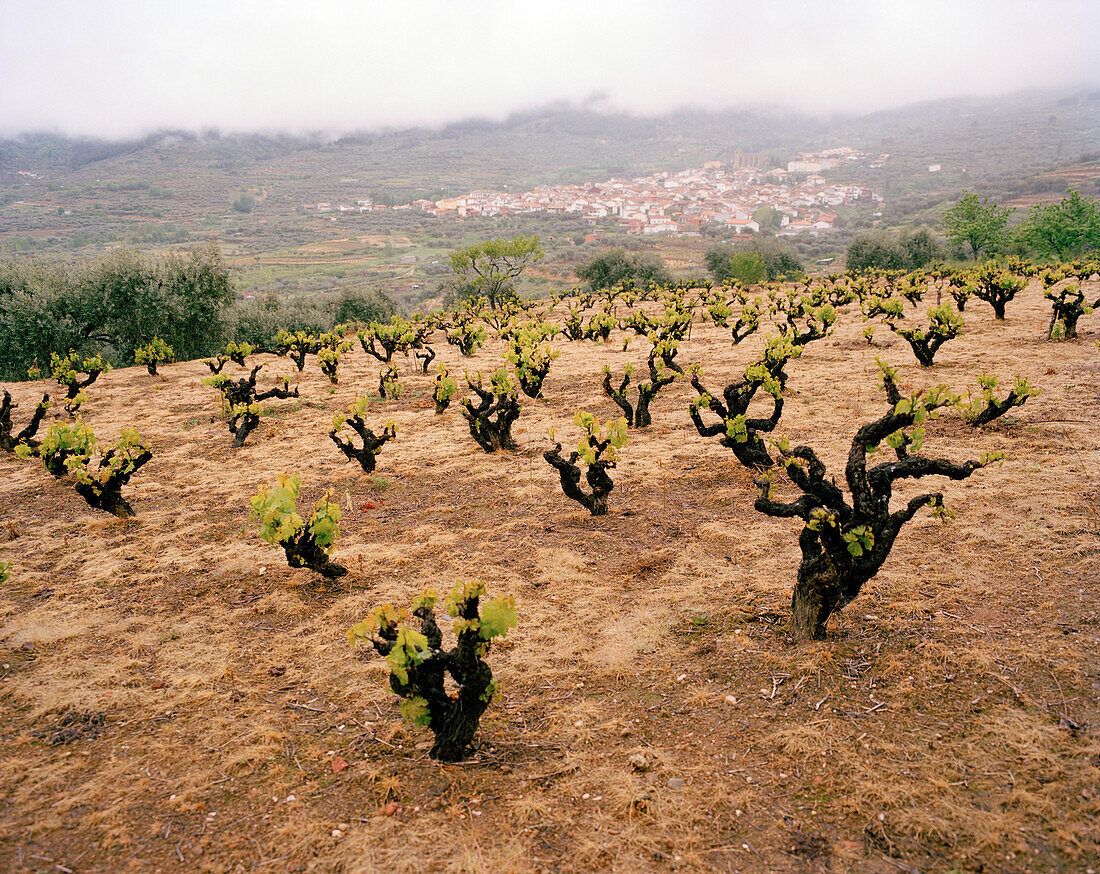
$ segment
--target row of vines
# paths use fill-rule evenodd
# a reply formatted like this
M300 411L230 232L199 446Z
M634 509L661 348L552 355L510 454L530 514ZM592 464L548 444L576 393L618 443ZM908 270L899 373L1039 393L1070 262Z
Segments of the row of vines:
M575 409L572 423L581 436L567 450L551 428L543 459L554 469L564 494L595 517L610 512L616 463L631 441L653 424L658 394L678 380L690 385L696 397L681 414L701 437L714 439L751 473L759 490L753 507L764 515L801 520L801 559L794 582L789 632L796 641L824 638L829 617L850 603L882 566L906 523L925 508L946 522L952 514L941 491L926 491L895 507L890 502L898 481L932 478L963 480L1004 457L999 451L960 461L936 457L925 450L926 425L939 416L952 415L980 428L1038 393L1025 374L981 374L975 387L903 386L893 364L876 358L883 399L882 415L855 428L839 484L813 447L779 437L787 388L807 347L832 335L840 319L862 319L867 345L882 328L905 340L921 367L934 374L937 351L964 333L972 301L982 301L1002 320L1014 297L1034 279L1052 304L1048 340L1074 340L1079 321L1099 306L1085 291L1100 274L1100 263L1080 261L1043 269L1012 259L965 269L827 276L758 285L617 287L599 292L576 289L540 301L469 302L453 312L336 327L331 333L281 332L269 348L234 343L204 363L233 447L260 438L265 402L300 397L296 376L312 361L333 386L339 384L342 363L359 352L378 361L377 397L400 401L405 391L394 356L406 356L416 374L430 375L435 418L458 406L473 440L486 454L517 449L512 430L528 402L539 402L562 343L599 343L628 353L632 343L645 344L645 370L605 368L591 377L623 415L606 422L589 410ZM434 758L462 759L497 686L486 660L492 641L505 635L519 620L511 596L488 599L482 583L462 581L441 603L453 622L454 646L447 650L436 612L441 596L432 590L418 595L407 610L382 605L348 632L351 643L363 642L385 657L405 716L435 732ZM125 518L135 512L121 493L154 450L134 429L123 429L115 444L101 444L80 413L107 362L73 354L51 360L51 375L64 395L64 415L38 435L52 404L46 392L20 431L13 423L14 402L6 390L0 408L0 449L40 463L54 477L68 479L89 505ZM310 569L334 587L349 571L332 556L339 538L340 508L327 494L309 509L298 508L300 477L289 472L251 499L250 513L263 540L283 550L290 567ZM334 415L328 436L337 452L372 473L388 443L400 440L395 422L372 422L370 391ZM702 322L723 330L734 347L758 333L761 351L731 380L704 371L706 361L680 361L681 345ZM493 337L502 349L499 368L458 375L436 360L439 341L452 345L463 358L475 356ZM153 375L174 360L172 347L155 337L137 351L137 359ZM269 373L280 359L288 365L280 373ZM449 675L458 692L444 686Z

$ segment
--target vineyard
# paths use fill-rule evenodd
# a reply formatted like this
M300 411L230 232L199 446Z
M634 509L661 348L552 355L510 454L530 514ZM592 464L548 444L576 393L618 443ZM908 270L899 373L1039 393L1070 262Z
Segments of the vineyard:
M0 422L0 704L0 866L27 871L975 871L1100 870L1100 348L1100 277L1095 262L1042 270L1020 261L963 270L829 277L755 286L632 288L489 306L484 300L452 313L280 335L270 349L235 344L213 360L177 362L162 340L125 370L70 355L32 381L8 384Z

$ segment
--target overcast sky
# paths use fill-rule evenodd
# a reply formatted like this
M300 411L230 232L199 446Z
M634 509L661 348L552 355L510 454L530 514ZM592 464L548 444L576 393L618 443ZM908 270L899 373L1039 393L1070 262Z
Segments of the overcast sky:
M130 135L165 127L342 131L449 122L471 116L494 117L556 101L583 102L599 94L601 107L653 115L684 106L707 108L776 106L816 113L870 111L938 97L995 95L1036 88L1100 87L1100 0L725 0L511 0L177 0L0 0L0 135L40 129L106 136Z

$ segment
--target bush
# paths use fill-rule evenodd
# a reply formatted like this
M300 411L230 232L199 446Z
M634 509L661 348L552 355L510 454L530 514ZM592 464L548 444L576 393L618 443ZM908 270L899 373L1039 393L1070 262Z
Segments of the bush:
M396 436L396 424L392 421L388 422L380 435L375 435L373 431L367 427L363 417L369 406L369 398L359 397L346 411L334 415L330 438L349 460L358 461L363 470L368 473L373 472L376 465L376 457L384 444ZM362 447L357 447L350 441L342 440L338 435L345 424L361 437Z
M878 231L864 234L858 234L848 248L846 259L846 269L853 272L865 272L875 270L905 270L910 266L909 255L899 241L886 232Z
M608 499L614 485L606 471L617 466L617 451L628 442L626 418L621 418L603 427L595 415L584 411L578 411L575 416L575 424L585 432L576 451L571 452L568 460L561 456L561 443L555 442L554 448L544 452L544 459L558 471L562 488L566 496L580 503L594 516L606 515L608 508ZM586 494L580 486L581 470L578 464L582 459L585 464L585 477L592 492Z
M297 475L284 475L278 476L276 485L260 492L252 498L250 516L258 527L261 538L272 545L282 547L291 568L308 568L328 579L335 579L347 574L346 568L330 560L328 553L338 537L338 525L341 515L339 507L329 500L329 495L322 496L313 507L308 523L297 513L296 502L299 495L300 479Z
M123 429L119 440L109 448L100 451L99 462L93 465L93 457L98 447L92 428L82 423L75 424L57 423L48 430L39 449L45 467L53 475L59 477L67 473L75 479L75 489L91 507L104 510L122 518L132 517L134 512L131 506L121 495L121 490L135 472L152 458L152 452L135 429Z
M138 347L135 351L135 364L146 364L149 375L153 376L157 375L157 364L174 362L175 357L173 348L155 335L149 343Z
M760 435L774 430L782 414L783 404L782 392L787 378L785 368L787 361L801 355L801 347L793 345L789 339L770 336L766 338L766 348L759 359L747 367L741 381L729 384L723 392L724 403L716 398L701 384L697 368L692 372L691 383L699 395L689 407L689 414L699 434L705 437L721 436L720 443L731 450L742 464L751 468L768 468L774 464ZM773 408L769 418L748 418L749 407L760 388L772 399ZM704 424L700 413L704 407L720 417L721 421L711 425Z
M611 248L598 253L589 261L579 267L576 272L578 277L594 290L607 289L619 286L665 285L671 282L672 278L659 255L653 252L643 252L629 253L620 248Z
M767 266L762 256L755 252L738 252L729 257L728 272L728 279L738 282L746 286L757 285L767 279Z
M440 415L446 410L457 391L457 383L448 374L448 370L445 365L440 364L433 385L432 397L435 404L435 414Z
M623 412L628 426L638 428L648 427L651 423L650 404L660 389L672 383L677 374L666 367L663 361L658 366L656 346L647 359L650 381L638 383L638 397L636 406L632 405L625 394L634 369L629 363L625 369L623 378L618 388L614 388L611 383L612 379L610 368L605 366L603 384L605 394L615 402Z
M449 650L443 649L443 636L435 617L438 594L430 589L414 600L412 614L419 622L419 631L409 625L409 613L396 610L389 604L374 609L367 619L349 629L348 642L366 641L385 658L390 669L390 688L402 698L401 713L411 722L431 728L436 739L428 755L441 761L456 762L463 758L471 744L481 717L499 688L485 659L494 638L503 638L518 621L513 597L504 596L479 604L486 591L482 582L460 582L443 604L446 611L454 620L455 646ZM446 686L448 674L456 689L450 694Z
M461 402L464 408L463 415L467 420L471 436L485 452L491 453L501 449L515 449L516 445L511 433L511 427L521 412L515 384L503 368L499 368L490 375L490 388L483 387L482 374L478 372L476 382L466 375L467 386L478 396L477 406L468 398Z
M766 280L775 282L782 278L794 280L800 277L804 272L795 251L790 245L773 238L759 237L749 242L737 245L719 244L708 248L703 257L716 283L721 284L735 280L731 258L740 254L754 254L763 259L766 270Z
M148 260L133 250L120 249L70 271L62 266L24 260L0 262L0 335L6 339L0 348L0 371L10 376L24 373L30 365L73 350L88 358L98 353L120 364L133 363L136 350L155 336L172 346L179 357L187 359L210 353L224 342L224 316L234 297L229 274L217 248L212 245L186 254L172 254L159 261Z
M323 330L331 330L336 324L347 323L357 323L368 324L372 322L385 322L395 315L396 307L393 300L380 291L374 290L366 291L346 288L339 293L334 304L330 324L324 325Z
M299 396L297 385L293 391L289 390L289 379L285 377L280 378L281 385L277 385L264 392L257 392L256 377L264 365L255 365L248 376L235 381L226 376L216 375L202 379L202 383L219 391L222 395L223 411L226 415L229 429L234 436L234 447L242 447L247 436L259 425L259 418L262 411L261 402L271 398L286 399Z
M899 328L893 319L887 319L888 328L908 342L921 365L927 367L932 365L935 354L944 343L963 334L963 315L947 303L936 307L928 308L928 327L918 326L907 329Z
M0 403L0 450L12 452L19 446L27 447L28 454L34 455L38 453L39 441L34 439L43 418L48 409L50 400L49 395L44 393L40 402L36 405L35 410L28 425L12 437L13 424L11 417L12 412L18 405L13 402L9 392L4 390L2 403Z
M914 232L904 232L900 237L899 242L907 257L907 264L910 269L921 269L944 259L945 253L943 248L927 228L921 228Z
M52 375L61 387L66 389L66 399L65 410L74 415L88 398L83 390L93 384L100 374L111 369L111 365L98 355L82 359L75 351L70 351L64 358L56 353L51 353L50 366Z
M772 500L770 476L758 480L761 491L754 508L769 516L803 519L804 526L799 539L802 556L792 600L791 635L797 640L824 639L828 617L851 602L885 562L901 529L920 509L928 507L945 522L949 517L941 493L925 493L912 498L900 509L890 512L890 502L894 483L933 475L961 481L1001 456L997 453L960 464L919 454L923 441L923 425L938 409L955 404L958 398L942 386L902 398L893 369L879 361L889 410L883 417L859 427L852 440L844 476L851 496L847 497L810 446L790 447L786 440L777 441L776 446L790 482L803 494L788 503ZM896 457L869 467L868 462L884 442Z

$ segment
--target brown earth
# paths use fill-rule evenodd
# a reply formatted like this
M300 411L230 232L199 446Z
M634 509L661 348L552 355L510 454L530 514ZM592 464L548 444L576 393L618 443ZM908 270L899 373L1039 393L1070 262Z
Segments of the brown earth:
M647 344L564 342L540 401L525 400L515 452L486 455L475 446L456 407L434 417L426 377L402 362L405 398L373 404L371 421L399 423L371 478L345 463L326 435L334 412L377 385L378 362L351 352L334 393L311 358L301 379L301 400L275 401L244 448L235 451L200 362L106 373L90 390L85 416L104 440L133 425L151 440L156 455L125 490L138 515L128 522L89 509L66 481L53 480L37 462L0 457L0 556L15 568L0 597L0 868L18 871L470 871L1083 872L1100 868L1100 369L1098 315L1084 317L1078 342L1045 342L1048 306L1034 283L998 324L980 301L969 303L966 335L945 345L928 371L883 327L869 348L857 312L790 366L789 397L780 432L812 446L838 472L856 426L884 411L873 358L885 356L913 389L941 380L963 391L983 372L1026 375L1044 394L980 431L949 415L929 425L926 450L958 460L1002 448L1007 461L941 487L957 516L947 527L923 514L906 527L885 566L854 603L832 620L827 642L792 646L782 627L798 560L797 524L756 514L752 480L718 442L697 437L685 412L692 390L680 381L657 396L652 427L632 434L616 472L611 515L594 519L566 499L542 455L549 427L572 443L576 408L618 415L599 387L600 367L643 362ZM488 657L505 690L483 718L474 757L449 766L428 759L429 731L402 725L381 659L349 650L345 630L381 601L404 605L427 584L443 590L470 576L517 598L521 624ZM345 512L333 556L350 568L345 591L324 593L256 535L247 499L284 471L300 472L306 505L330 489ZM699 363L712 389L737 376L761 345L759 336L733 348L725 331L697 323L678 360ZM453 373L500 365L499 342L469 360L436 346ZM17 429L46 383L15 385Z

